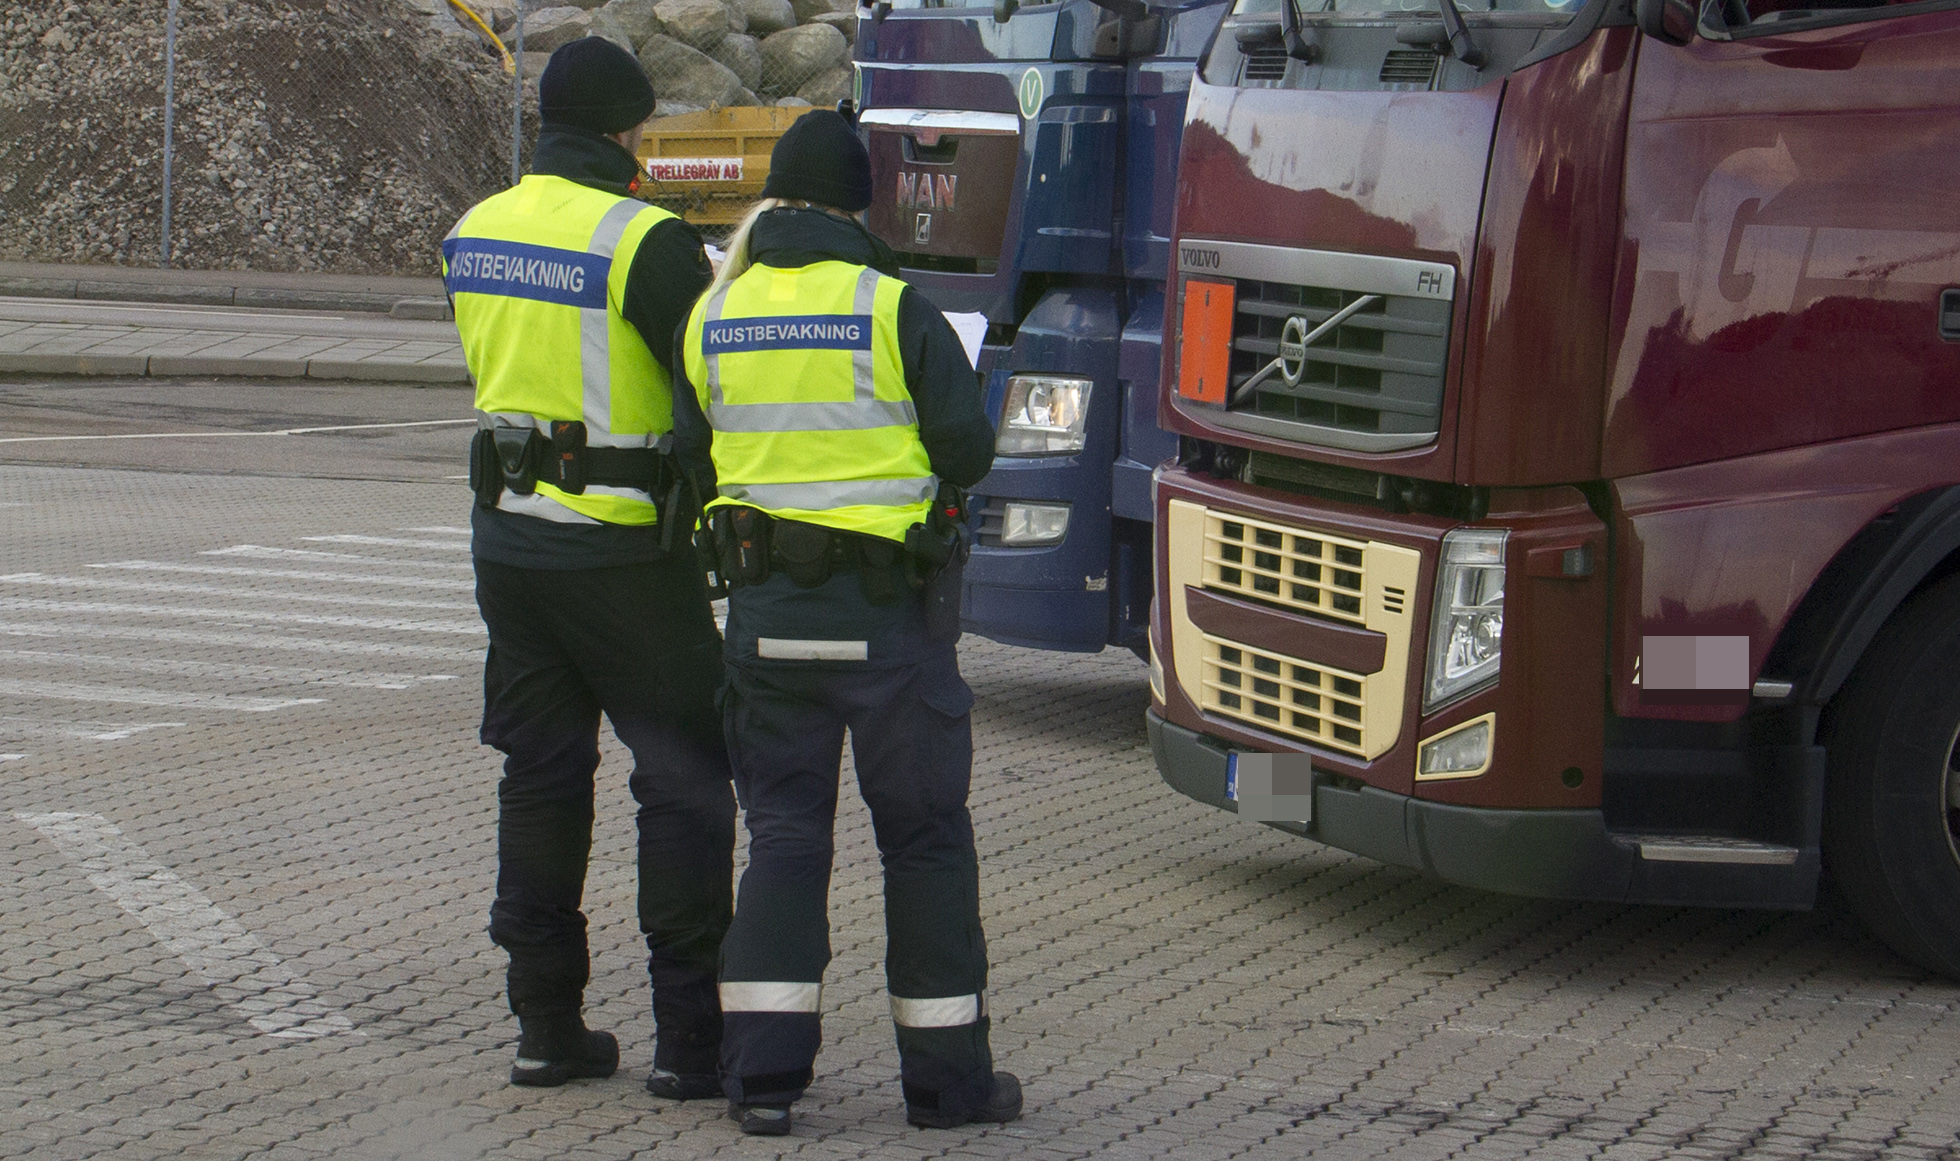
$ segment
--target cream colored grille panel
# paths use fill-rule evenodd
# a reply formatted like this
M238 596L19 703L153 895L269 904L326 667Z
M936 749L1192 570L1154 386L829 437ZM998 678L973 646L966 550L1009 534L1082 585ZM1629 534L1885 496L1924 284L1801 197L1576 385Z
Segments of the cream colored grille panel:
M1215 512L1206 512L1204 529L1204 588L1359 624L1366 624L1367 568L1367 543Z
M1203 633L1204 666L1199 707L1209 713L1237 719L1270 731L1352 753L1365 754L1364 677L1328 667L1319 666Z

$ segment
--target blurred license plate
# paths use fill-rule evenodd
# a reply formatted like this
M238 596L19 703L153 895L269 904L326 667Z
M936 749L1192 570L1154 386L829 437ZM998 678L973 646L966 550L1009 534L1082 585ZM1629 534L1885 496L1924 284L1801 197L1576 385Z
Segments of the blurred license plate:
M1228 753L1225 783L1225 800L1239 804L1239 817L1252 822L1311 822L1313 779L1310 759L1304 754L1284 753L1274 754L1233 751Z

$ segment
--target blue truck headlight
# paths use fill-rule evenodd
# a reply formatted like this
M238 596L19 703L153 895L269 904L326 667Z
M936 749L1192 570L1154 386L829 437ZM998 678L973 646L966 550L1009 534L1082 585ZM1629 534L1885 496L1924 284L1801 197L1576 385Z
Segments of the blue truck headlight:
M1071 507L1066 504L1042 504L1011 501L1005 504L1000 541L1003 546L1021 547L1057 544L1065 539Z
M1086 443L1086 419L1093 381L1087 379L1041 375L1013 375L1007 381L1003 418L997 438L996 453L1005 456L1039 456L1080 452Z
M1506 530L1458 529L1445 535L1433 604L1424 703L1424 712L1496 680L1500 668L1504 597Z

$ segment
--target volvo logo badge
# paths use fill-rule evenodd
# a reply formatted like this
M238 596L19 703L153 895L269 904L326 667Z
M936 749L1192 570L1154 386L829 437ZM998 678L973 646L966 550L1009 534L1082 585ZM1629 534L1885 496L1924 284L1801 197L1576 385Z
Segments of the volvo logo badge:
M1308 324L1302 316L1292 315L1287 318L1283 326L1278 347L1278 363L1281 376L1288 386L1298 386L1305 372Z

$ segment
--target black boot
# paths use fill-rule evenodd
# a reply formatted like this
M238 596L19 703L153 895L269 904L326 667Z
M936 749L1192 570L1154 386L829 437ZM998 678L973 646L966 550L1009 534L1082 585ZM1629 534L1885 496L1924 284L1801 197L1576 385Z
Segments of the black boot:
M617 1068L618 1048L616 1038L610 1033L586 1029L580 1016L575 1013L568 1015L520 1017L520 1038L510 1079L513 1085L536 1087L557 1087L574 1078L602 1078L611 1076Z
M790 1107L785 1105L740 1104L731 1102L729 1109L730 1118L738 1122L743 1133L747 1135L770 1136L786 1136L791 1132L792 1117Z
M1011 1072L998 1071L993 1074L991 1091L987 1099L970 1109L952 1110L926 1107L907 1101L907 1121L915 1126L945 1129L956 1128L969 1123L1005 1123L1013 1121L1021 1115L1023 1103L1020 1081Z
M644 1084L650 1094L663 1099L682 1102L694 1099L719 1098L724 1094L716 1073L684 1073L672 1071L655 1066Z

